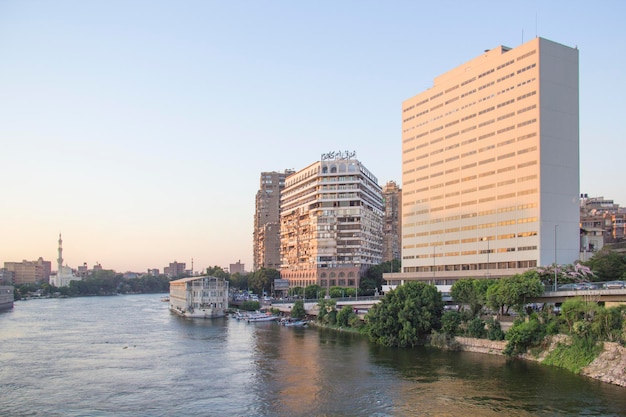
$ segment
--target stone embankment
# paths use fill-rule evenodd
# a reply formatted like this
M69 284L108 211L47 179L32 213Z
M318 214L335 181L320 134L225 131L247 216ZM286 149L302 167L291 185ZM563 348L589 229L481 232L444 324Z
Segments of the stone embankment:
M624 387L626 387L626 349L618 344L611 342L604 342L604 346L603 350L594 361L582 370L581 374L604 382ZM460 350L472 352L499 355L503 355L503 351L507 343L506 341L492 341L488 340L463 337L454 337L460 346ZM552 338L546 350L542 352L539 356L535 356L528 354L522 356L523 359L542 362L551 350L560 342L564 341L568 336L559 335Z

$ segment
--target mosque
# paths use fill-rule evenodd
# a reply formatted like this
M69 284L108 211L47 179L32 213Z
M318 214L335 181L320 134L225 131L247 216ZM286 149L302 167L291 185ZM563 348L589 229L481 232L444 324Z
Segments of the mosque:
M63 260L62 253L63 251L61 234L59 234L58 247L57 270L57 275L50 275L50 284L56 287L64 287L69 286L69 283L74 280L81 280L81 277L75 276L73 272L71 267L67 266L63 266Z

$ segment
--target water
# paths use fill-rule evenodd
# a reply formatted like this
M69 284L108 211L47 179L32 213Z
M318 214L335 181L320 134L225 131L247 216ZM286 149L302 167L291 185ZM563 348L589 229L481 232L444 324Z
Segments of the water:
M605 384L557 369L521 361L507 361L501 357L461 352L452 353L426 348L411 350L386 349L373 345L360 336L312 328L286 328L271 322L249 324L228 319L206 320L186 320L171 314L158 294L125 296L17 301L12 311L0 314L0 415L5 416L344 416L626 416L626 389Z

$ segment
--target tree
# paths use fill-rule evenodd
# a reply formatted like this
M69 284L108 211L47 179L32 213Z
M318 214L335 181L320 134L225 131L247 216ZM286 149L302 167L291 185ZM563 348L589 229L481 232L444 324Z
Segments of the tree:
M617 252L612 251L605 247L594 255L590 260L584 263L587 266L595 273L598 281L607 281L619 279L621 277L626 273L626 256Z
M384 282L383 273L396 272L400 271L400 260L396 259L384 262L378 265L371 266L366 272L360 282L360 288L365 295L373 294L377 291L381 291Z
M272 285L275 279L280 278L280 272L274 269L265 268L261 268L253 273L249 280L249 285L255 293L262 295L265 291L271 291Z
M337 325L340 326L345 327L349 327L353 316L356 316L356 314L351 306L344 306L337 314L337 319L336 317Z
M384 298L370 310L366 316L368 335L372 341L385 346L412 347L422 343L425 336L430 334L431 330L439 328L443 307L442 296L435 286L421 282L410 282L399 286L386 294Z
M337 311L336 310L336 300L332 299L320 299L318 302L318 312L317 321L321 323L328 324L334 324L336 320Z
M451 295L454 301L460 304L465 304L469 306L472 317L474 317L478 315L487 301L487 290L495 282L494 280L478 279L462 279L455 282L451 288Z
M310 299L316 299L325 295L325 291L321 286L317 285L310 285L305 288L304 293L305 291L305 298Z
M222 267L218 266L214 266L206 269L207 276L211 276L224 279L228 279L230 278L230 274L223 269Z
M291 317L295 319L301 319L305 317L306 313L303 300L298 300L296 301L295 301L291 311Z
M487 294L487 304L492 308L500 313L505 313L504 307L512 308L520 314L525 314L524 306L527 304L527 298L536 297L542 294L544 290L543 284L542 284L537 271L530 270L523 273L499 279L495 283L488 287Z

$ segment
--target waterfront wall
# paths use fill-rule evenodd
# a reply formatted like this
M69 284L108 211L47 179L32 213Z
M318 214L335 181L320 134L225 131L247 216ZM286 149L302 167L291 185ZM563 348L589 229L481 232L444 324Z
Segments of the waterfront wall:
M581 374L600 381L624 387L626 387L626 348L614 342L603 342L603 350L594 361L582 370ZM494 341L464 337L455 337L455 341L459 344L460 350L464 351L497 355L503 355L503 351L508 341ZM568 337L564 335L556 335L551 338L546 348L540 355L536 356L529 354L525 354L520 357L523 359L535 361L541 363L557 344L561 342L566 342Z

